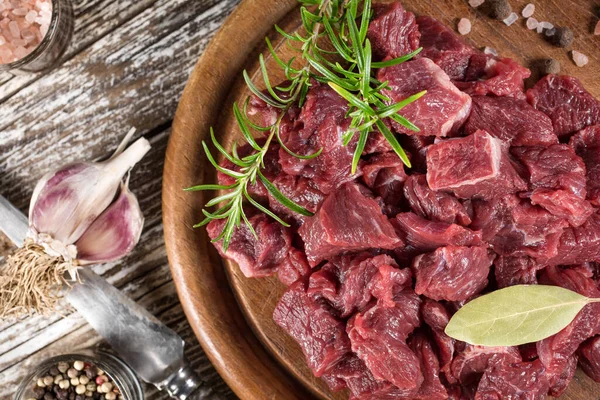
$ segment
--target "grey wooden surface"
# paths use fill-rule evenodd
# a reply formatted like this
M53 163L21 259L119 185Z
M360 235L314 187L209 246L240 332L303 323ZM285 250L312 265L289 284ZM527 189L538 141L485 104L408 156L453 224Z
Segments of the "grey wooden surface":
M180 334L186 342L186 353L193 366L214 388L235 398L210 364L188 324L178 300L169 270L162 233L161 192L163 161L173 116L188 76L206 45L239 0L74 0L75 31L72 43L58 66L48 72L14 76L0 72L0 193L26 213L34 184L45 173L65 163L78 160L92 160L108 157L131 126L151 141L153 149L132 173L131 188L137 195L146 218L145 228L139 245L125 260L94 267L97 272L145 306L161 320ZM47 317L36 316L15 320L0 321L0 399L10 399L19 382L31 367L50 356L101 345L102 341L77 313L67 312L65 317L58 314ZM145 386L147 399L167 399L151 387ZM0 237L0 256L6 254L7 248Z

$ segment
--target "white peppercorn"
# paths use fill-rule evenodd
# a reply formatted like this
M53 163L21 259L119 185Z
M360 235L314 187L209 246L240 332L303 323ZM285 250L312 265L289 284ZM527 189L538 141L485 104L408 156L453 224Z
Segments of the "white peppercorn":
M103 392L106 393L110 392L113 388L113 384L109 382L104 382L101 387L102 387Z
M75 392L78 394L84 394L86 391L86 387L83 385L78 385L77 387L76 385Z
M94 382L90 382L86 385L86 389L93 392L97 390L97 386Z
M62 373L66 373L69 368L69 364L66 362L59 362L57 366L57 367L61 374Z
M39 378L37 381L37 386L40 387L46 387L47 385L45 383L43 378Z
M73 366L76 370L81 371L84 369L84 365L85 366L83 361L75 361L73 364Z
M78 376L79 374L79 373L76 369L72 368L69 368L67 372L67 376L70 378L74 378Z
M108 392L107 394L106 392L105 399L108 400L116 400L117 396L114 392Z
M85 394L86 397L91 397L93 396L93 392L91 391L86 391Z
M59 374L54 377L54 379L53 383L57 385L59 384L59 382L63 380L63 376Z
M85 375L83 375L78 378L80 384L87 385L88 382L89 384L90 379Z
M80 381L78 377L75 377L70 380L71 385L76 386L80 384Z
M71 386L70 385L69 381L65 379L66 380L61 380L58 384L61 389L67 389Z

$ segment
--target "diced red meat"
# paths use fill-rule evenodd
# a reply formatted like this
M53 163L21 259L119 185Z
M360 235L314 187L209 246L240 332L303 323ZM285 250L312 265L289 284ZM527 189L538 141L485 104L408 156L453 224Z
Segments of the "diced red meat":
M526 284L537 284L537 278L536 273L545 267L545 265L538 263L535 259L525 256L518 257L502 256L497 258L494 264L496 281L498 288L503 288L515 285Z
M560 137L563 137L580 130L590 125L600 124L600 102L587 92L581 83L577 78L566 76L548 75L543 78L531 89L527 93L527 97L530 104L537 109L545 113L552 119L555 133Z
M287 198L293 201L311 212L316 212L321 204L325 200L325 195L317 189L309 179L299 176L294 176L281 173L271 181ZM270 209L280 216L289 216L301 224L307 217L291 210L282 204L274 197L267 192Z
M395 307L388 307L377 304L362 313L358 313L348 322L347 331L352 344L352 349L365 363L376 379L389 381L407 396L415 394L420 387L424 379L420 366L419 360L406 344L407 337L420 324L419 315L420 299L410 288L395 294Z
M563 144L558 144L547 147L536 146L512 148L511 152L526 168L528 172L532 189L540 188L557 190L560 189L566 190L582 199L586 199L586 171L584 162L574 151L570 146Z
M286 331L301 347L309 366L317 377L321 376L343 359L350 350L350 342L345 330L345 323L332 315L328 307L316 300L306 293L306 281L301 280L289 287L283 295L274 311L273 317L276 324Z
M531 362L507 363L497 362L489 369L484 374L479 383L476 395L474 400L502 400L506 399L533 400L546 400L549 386L543 365L538 360Z
M424 96L403 108L399 113L417 126L421 131L415 132L407 129L395 121L392 121L392 125L397 132L413 135L443 137L455 132L462 126L469 114L471 107L471 98L457 89L452 83L446 74L435 64L427 58L422 58L383 69L379 72L378 79L383 82L389 81L389 89L384 90L383 94L387 96L395 103L424 90L428 91Z
M478 381L482 374L490 367L496 363L502 363L507 364L521 362L521 357L517 347L490 347L467 345L464 351L460 352L455 358L452 364L452 373L457 380L464 385L469 385Z
M417 18L417 22L421 35L420 44L423 49L419 56L428 58L432 60L444 70L452 80L462 81L468 78L475 79L479 77L474 71L470 71L470 66L475 66L475 70L482 69L477 67L485 57L482 53L466 43L451 29L433 17L427 16L421 16Z
M420 363L420 368L424 378L423 382L417 393L410 398L417 400L444 400L448 398L448 394L440 380L440 368L438 358L431 343L423 332L417 332L408 342L409 346L419 359Z
M342 136L350 126L350 119L345 116L348 110L348 102L327 85L314 83L307 95L305 103L293 129L282 130L281 135L282 141L288 149L297 154L310 155L322 150L321 154L313 159L300 159L288 153L285 149L281 148L279 152L281 166L284 172L290 175L302 176L309 179L316 188L323 193L328 194L344 183L357 178L351 174L351 165L354 151L356 147L356 139L345 147L342 142Z
M555 216L566 219L572 226L577 227L585 223L595 210L589 202L566 190L540 189L542 188L533 191L530 197L532 204L541 206Z
M578 363L578 359L575 354L567 359L566 365L562 372L559 376L555 377L549 377L549 379L552 379L552 385L547 393L553 397L558 398L564 393L574 376L577 368Z
M600 216L595 212L582 226L575 228L571 227L564 230L560 238L556 255L548 262L552 265L570 265L579 264L590 261L600 261Z
M373 297L371 289L377 284L378 275L381 268L387 266L397 270L398 276L394 283L400 288L411 285L411 273L408 269L400 270L394 260L387 255L372 256L368 253L363 253L356 255L346 255L333 259L319 270L310 276L308 294L326 299L334 309L338 311L341 317L345 318L364 310ZM391 286L387 288L391 298L393 289Z
M311 269L306 258L304 252L292 247L284 260L282 261L277 270L278 277L283 284L287 286L291 285L300 279L308 275L311 271Z
M395 307L395 296L404 289L412 286L412 274L409 268L399 269L392 262L388 262L379 266L379 270L375 275L368 288L370 293L376 298L379 305L386 307Z
M570 146L573 147L577 155L582 158L586 166L587 188L587 199L595 206L600 206L600 125L596 125L584 129L573 136L570 142Z
M600 312L600 304L596 303L587 305L568 326L558 333L537 343L537 348L540 361L545 366L549 381L554 393L559 394L566 386L565 378L572 375L574 367L572 357L584 341L600 333L600 320L598 316ZM562 269L552 266L545 269L540 275L540 283L560 286L591 298L600 298L600 291L593 280L575 269Z
M507 97L497 97L475 96L470 116L465 126L466 134L472 134L479 130L484 130L495 137L509 143L514 146L547 146L558 143L558 139L553 130L552 121L543 113L536 110L525 101Z
M373 248L393 249L404 245L395 232L393 227L383 213L377 201L370 197L366 190L357 184L347 183L327 197L314 217L307 219L298 232L304 241L305 249L310 265L314 266L327 259L347 251L358 251Z
M531 71L521 65L515 60L507 58L501 59L489 59L485 67L485 77L481 80L469 82L455 82L459 89L472 96L483 96L487 95L502 96L508 96L523 100L525 99L524 88L524 80L531 76Z
M452 224L456 223L465 226L469 225L471 221L464 206L453 196L447 193L432 190L428 185L425 175L419 174L414 174L407 179L404 185L404 195L414 213L426 219Z
M235 230L226 253L223 252L222 241L216 242L215 246L222 257L235 261L239 266L243 274L247 277L263 277L273 275L281 263L285 261L291 248L292 234L291 230L283 226L261 213L252 216L248 219L258 238L256 238L247 226L243 223ZM223 219L215 219L208 224L207 229L209 236L213 240L219 236L227 221Z
M399 134L398 136L398 140L402 147L409 155L412 166L411 171L415 172L426 173L426 155L428 146L434 143L435 139L435 136L422 136Z
M431 189L436 190L450 191L460 198L489 198L505 194L518 192L527 189L526 184L514 168L502 142L484 131L478 131L473 134L464 138L451 139L439 142L429 147L427 154L427 180Z
M580 346L578 351L579 359L579 363L586 374L595 381L600 383L600 335L588 340Z
M483 244L480 232L476 232L459 225L430 221L418 216L413 213L410 212L406 213L401 213L391 220L401 238L413 248L422 253L433 250L441 246L453 245L458 246L474 246Z
M373 52L379 59L392 58L397 58L407 54L417 49L419 45L420 34L416 22L414 14L405 10L399 2L387 3L377 3L373 4L374 17L369 26L367 36L371 42L373 48Z
M487 277L494 258L488 252L487 248L482 246L474 247L445 246L437 249L432 253L421 255L415 258L411 267L416 278L415 292L436 300L445 300L452 301L465 300L478 293L486 287L488 283Z
M441 304L426 297L421 307L421 318L430 328L437 347L438 354L441 370L449 383L457 383L451 372L451 366L454 354L455 340L445 334L445 329L450 319L450 315L446 308Z
M396 153L391 152L376 155L369 159L367 163L363 166L363 179L367 186L375 193L380 196L386 204L398 207L401 203L403 189L407 176L404 170L404 165L402 161Z

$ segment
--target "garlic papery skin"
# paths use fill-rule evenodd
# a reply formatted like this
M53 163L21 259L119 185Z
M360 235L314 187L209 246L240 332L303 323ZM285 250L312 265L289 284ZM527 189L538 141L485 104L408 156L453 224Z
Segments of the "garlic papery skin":
M120 184L124 176L150 149L150 144L146 139L141 138L123 152L102 163L77 163L66 166L44 177L40 182L41 187L36 187L30 208L30 227L33 231L49 235L55 240L62 242L65 246L75 243L100 214L109 206L114 199Z
M130 252L138 242L143 228L144 218L137 199L129 189L127 182L122 184L119 196L90 226L76 243L79 265L111 262L122 258Z

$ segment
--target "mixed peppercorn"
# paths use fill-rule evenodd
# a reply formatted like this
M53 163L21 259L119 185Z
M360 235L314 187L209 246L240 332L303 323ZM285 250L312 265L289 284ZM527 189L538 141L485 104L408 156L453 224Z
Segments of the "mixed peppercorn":
M33 389L33 396L30 400L123 400L124 398L120 391L113 381L104 371L88 363L81 361L75 361L71 364L66 362L60 362L55 366L49 369L47 374L38 378Z

